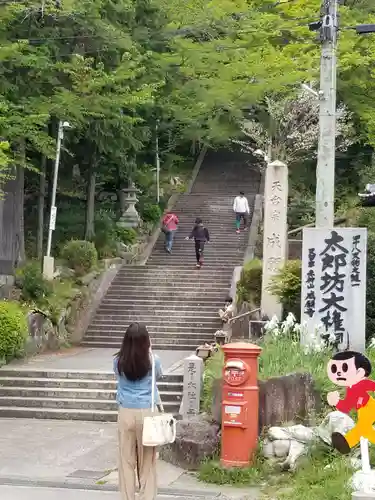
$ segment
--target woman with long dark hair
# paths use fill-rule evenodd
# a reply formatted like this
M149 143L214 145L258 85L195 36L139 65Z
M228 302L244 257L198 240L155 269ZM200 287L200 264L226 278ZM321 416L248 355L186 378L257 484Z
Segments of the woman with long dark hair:
M152 384L152 361L150 337L145 325L138 323L133 323L128 328L125 334L120 351L114 358L114 370L117 377L117 402L119 406L118 424L119 440L119 484L122 500L135 500L136 480L135 470L137 469L139 485L139 500L155 500L157 495L156 464L156 448L142 446L143 418L151 414ZM153 356L155 367L156 378L160 378L162 374L161 362L157 356ZM156 404L161 404L156 386L155 386Z

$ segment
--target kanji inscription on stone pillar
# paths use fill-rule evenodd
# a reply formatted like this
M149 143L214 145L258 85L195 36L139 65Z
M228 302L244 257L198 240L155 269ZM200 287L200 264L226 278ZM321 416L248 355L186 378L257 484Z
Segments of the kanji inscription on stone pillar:
M268 289L272 278L285 263L287 252L287 211L288 189L288 170L287 165L279 161L275 161L267 165L265 184L264 204L265 208L264 223L263 248L263 265L262 284L261 307L262 314L271 318L275 315L281 320L282 307L277 298L270 293Z

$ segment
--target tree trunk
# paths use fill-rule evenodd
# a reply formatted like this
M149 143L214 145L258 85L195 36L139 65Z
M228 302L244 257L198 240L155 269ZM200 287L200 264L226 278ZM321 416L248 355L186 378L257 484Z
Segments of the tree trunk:
M37 255L38 259L42 259L43 255L44 228L44 214L45 202L46 180L46 170L47 158L43 154L42 158L40 176L39 185L38 208L38 217L37 240Z
M26 161L25 141L20 141L18 160L16 167L15 190L14 222L16 249L16 266L20 265L25 259L25 249L24 226L24 169Z
M95 203L96 181L96 160L94 157L89 166L88 178L86 209L85 234L85 239L90 241L94 238L95 234Z

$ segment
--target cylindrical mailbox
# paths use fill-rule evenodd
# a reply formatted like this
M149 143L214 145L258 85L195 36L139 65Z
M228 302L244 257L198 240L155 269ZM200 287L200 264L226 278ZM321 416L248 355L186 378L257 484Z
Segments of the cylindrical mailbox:
M245 467L251 464L256 450L258 437L258 424L259 390L257 381L258 375L258 358L262 349L252 344L242 342L223 345L224 357L222 401L222 427L221 464L225 467Z

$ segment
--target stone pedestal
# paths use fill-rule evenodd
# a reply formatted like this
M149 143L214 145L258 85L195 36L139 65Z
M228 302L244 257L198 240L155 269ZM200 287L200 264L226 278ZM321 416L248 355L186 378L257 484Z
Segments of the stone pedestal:
M262 284L261 307L262 316L266 316L270 318L276 316L281 320L282 312L282 307L277 298L270 293L268 289L272 278L284 264L286 259L287 245L287 213L288 191L288 169L286 165L279 161L275 161L267 165L265 181L265 186L264 203L265 209L264 224L263 247L263 265Z
M117 223L118 226L125 228L133 228L138 227L140 221L140 217L135 207L138 200L136 195L139 190L134 186L126 189L121 189L125 196L123 201L125 205L125 210L122 206L122 214L120 218Z
M353 492L352 495L352 500L374 500L375 498L375 492L371 493L357 492Z

